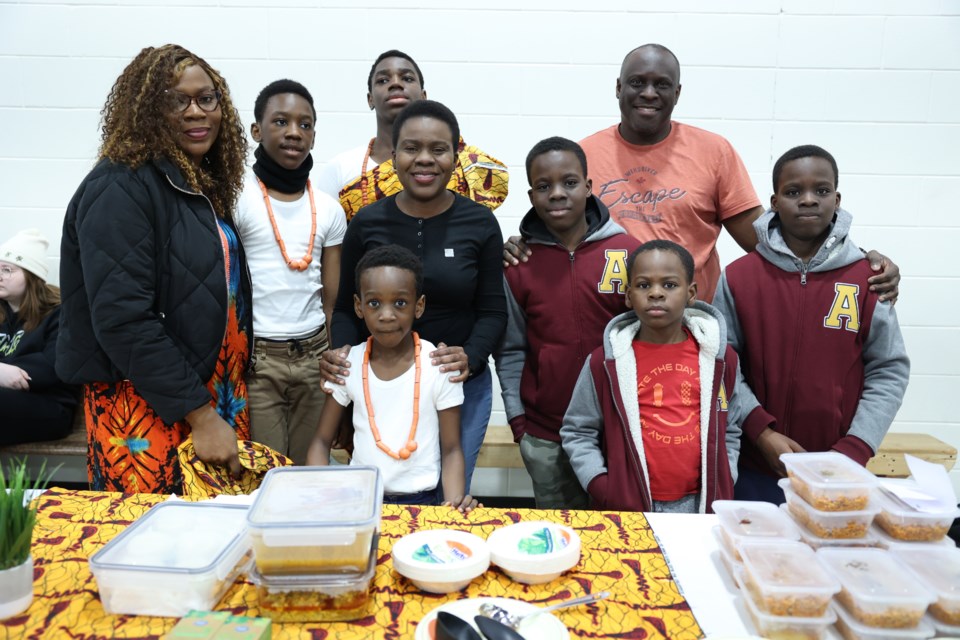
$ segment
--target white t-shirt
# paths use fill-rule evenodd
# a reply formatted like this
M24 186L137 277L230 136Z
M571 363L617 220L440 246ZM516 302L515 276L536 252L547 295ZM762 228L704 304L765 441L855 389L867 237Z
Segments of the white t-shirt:
M347 184L360 177L363 162L369 143L343 152L333 158L318 172L315 187L331 196L334 200L339 200L339 192ZM378 165L375 161L369 159L367 169L369 170Z
M366 342L352 348L348 356L351 374L345 378L346 385L328 385L333 388L332 397L344 407L353 402L354 448L351 465L372 465L380 468L385 494L411 494L431 489L437 486L440 479L440 449L438 411L461 405L464 400L462 383L449 382L456 371L440 373L439 367L431 365L428 354L437 347L428 341L421 339L421 385L419 418L415 437L418 447L407 460L395 460L377 447L370 427L364 395L361 371ZM371 366L369 373L369 386L377 424L383 443L397 452L407 443L413 415L413 397L416 367L412 366L400 376L390 381L378 380Z
M260 188L253 170L247 170L244 188L237 205L235 219L242 241L253 285L253 322L255 337L275 339L301 338L315 333L325 322L321 298L321 258L323 248L342 245L347 220L339 202L314 186L313 192L317 215L317 225L311 263L305 271L295 271L286 265L274 235ZM306 190L300 199L292 202L270 199L277 226L289 257L294 260L300 259L307 253L311 223L310 197Z

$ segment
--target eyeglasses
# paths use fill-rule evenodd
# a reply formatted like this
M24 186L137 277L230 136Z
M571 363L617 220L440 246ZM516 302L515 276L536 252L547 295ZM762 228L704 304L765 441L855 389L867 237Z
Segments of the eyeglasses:
M204 92L193 97L176 90L166 90L172 109L177 112L183 112L187 110L194 101L197 104L198 108L205 112L211 112L217 109L223 94L218 90L210 92Z
M0 279L6 279L11 277L21 272L21 269L17 268L5 267L0 267Z

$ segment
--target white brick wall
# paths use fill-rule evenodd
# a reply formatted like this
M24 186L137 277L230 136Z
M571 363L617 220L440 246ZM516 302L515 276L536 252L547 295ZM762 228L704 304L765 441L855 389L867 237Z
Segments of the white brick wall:
M448 103L461 118L465 138L511 165L514 190L499 214L504 233L512 233L528 206L522 163L531 144L554 133L578 139L618 120L614 86L622 56L633 46L653 40L671 47L682 61L684 90L675 117L726 135L742 155L763 202L769 198L769 172L775 158L791 145L810 142L823 145L838 157L844 203L855 215L856 237L861 246L876 247L896 259L904 275L899 313L914 365L911 385L894 429L931 433L960 447L960 422L953 402L960 380L960 262L955 258L960 241L960 28L960 0L729 0L684 0L667 4L627 0L588 4L578 0L557 0L547 3L488 0L481 9L455 8L440 0L365 0L328 2L243 0L181 2L96 0L0 1L0 176L0 239L29 224L41 227L57 245L63 208L95 157L100 108L116 76L141 47L176 41L204 56L225 75L248 123L255 95L265 83L284 75L301 81L313 91L321 113L315 157L319 162L372 136L374 123L365 101L365 78L373 58L382 50L396 47L413 55L424 70L429 97ZM524 479L504 474L484 480L499 490L527 491ZM719 249L727 262L741 253L725 235ZM494 420L504 419L496 402Z

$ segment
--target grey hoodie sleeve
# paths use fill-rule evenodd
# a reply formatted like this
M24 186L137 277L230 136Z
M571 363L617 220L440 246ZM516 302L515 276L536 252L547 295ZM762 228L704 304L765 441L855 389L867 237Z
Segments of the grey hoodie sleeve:
M496 368L502 391L502 397L505 411L508 421L525 413L520 396L520 384L528 347L526 336L526 317L513 295L505 276L503 282L506 299L507 313L506 328L499 346L494 352Z
M878 302L874 311L862 356L864 363L864 386L857 409L847 435L855 436L870 446L875 453L892 422L901 404L909 379L910 365L895 310L889 302Z
M728 395L728 410L725 440L732 480L736 482L738 475L738 462L742 430L741 426L746 418L757 408L759 404L752 391L746 383L742 374L738 357L737 362L736 381L735 388Z
M603 419L590 366L592 354L587 359L580 373L560 430L562 445L578 478L582 487L586 488L594 478L608 472L600 445L600 438L603 428Z
M727 339L728 344L739 354L742 347L742 332L737 315L735 301L726 279L726 274L724 270L720 277L712 304L723 316L726 327Z

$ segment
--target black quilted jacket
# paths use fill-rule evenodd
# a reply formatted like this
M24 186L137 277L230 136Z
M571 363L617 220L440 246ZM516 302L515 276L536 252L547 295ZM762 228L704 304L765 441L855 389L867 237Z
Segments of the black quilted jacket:
M206 197L190 190L175 165L162 159L136 169L103 159L82 182L68 206L62 235L60 277L62 301L56 365L57 374L68 383L115 382L127 379L165 422L173 423L212 399L205 385L211 379L226 329L227 297L223 250L212 206ZM242 307L250 309L250 284L241 249Z

